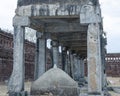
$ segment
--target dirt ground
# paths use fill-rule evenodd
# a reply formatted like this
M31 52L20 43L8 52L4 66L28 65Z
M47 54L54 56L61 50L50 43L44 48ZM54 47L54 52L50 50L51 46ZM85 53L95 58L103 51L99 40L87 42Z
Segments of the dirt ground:
M109 86L117 86L115 87L119 86L120 88L120 76L119 78L115 77L117 78L109 77L107 79L109 83ZM7 91L7 85L6 87L5 83L1 82L3 83L0 83L0 96L8 96ZM29 82L25 82L25 90L29 92L30 90L31 82L27 81ZM114 93L116 92L111 91L110 94L113 96L120 96L120 94Z
M120 77L112 78L114 77L108 77L107 79L109 84L113 86L117 86L115 87L119 86L120 88Z
M120 77L112 78L114 77L108 77L107 80L109 84L109 86L118 87L120 87ZM120 96L120 94L114 93L116 92L110 91L112 92L108 92L113 96Z
M7 91L7 87L5 83L1 82L0 85L0 96L8 96ZM29 82L25 82L25 90L29 92L30 92L31 82L27 81Z

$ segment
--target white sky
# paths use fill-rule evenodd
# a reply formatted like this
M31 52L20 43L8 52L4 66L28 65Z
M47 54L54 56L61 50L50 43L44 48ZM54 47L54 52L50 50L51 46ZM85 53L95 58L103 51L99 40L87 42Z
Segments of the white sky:
M111 52L114 53L119 52L120 54L120 31L119 33L120 27L120 5L119 7L120 3L120 0L100 0L100 2L102 10L102 15L104 19L103 18L104 26L104 31L107 32L107 41L108 43L107 48L107 52ZM0 28L5 29L11 30L13 29L12 24L12 19L15 14L16 4L17 6L17 0L1 0L0 5Z

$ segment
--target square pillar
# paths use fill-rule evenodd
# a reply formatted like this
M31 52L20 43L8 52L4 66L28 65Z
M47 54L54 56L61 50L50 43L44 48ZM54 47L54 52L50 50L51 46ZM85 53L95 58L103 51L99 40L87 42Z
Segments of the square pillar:
M58 41L52 40L54 41L51 41L52 50L53 54L53 65L59 67L58 63L59 65L59 45Z
M105 66L106 62L105 60L106 50L105 48L106 44L106 37L103 37L103 34L105 36L104 32L101 30L102 34L101 35L101 52L102 66L102 87L105 91L107 88L107 83L106 72L105 68L106 70L106 64Z
M24 47L25 31L25 27L31 26L30 25L30 21L29 17L25 16L21 16L15 15L13 19L14 33L14 43L13 58L13 71L8 83L8 88L9 96L23 96L27 94L24 90L24 82L25 74L25 70L24 66L25 68L24 59L25 61L24 57L25 59L24 52Z
M25 32L25 28L21 26L14 26L14 43L13 58L13 70L12 74L8 83L8 88L9 96L17 96L14 94L20 94L23 90L24 92L24 80L25 76L24 59L25 55L24 57L24 44Z
M70 52L70 56L71 66L71 77L74 78L74 57L72 53L73 52Z
M67 52L66 47L62 47L62 70L66 71L65 70L66 62Z
M88 92L89 96L102 96L102 73L101 66L102 68L101 59L101 49L100 44L101 46L100 41L100 28L98 23L91 23L93 24L89 24L88 28L87 41L87 58L88 62L87 60L88 64Z
M82 84L86 82L85 78L83 77L85 77L84 68L84 59L81 58L80 61L80 83L82 83Z
M80 77L80 61L77 55L76 57L75 55L74 60L74 80L79 81Z
M39 78L44 72L45 74L46 62L46 41L45 34L41 32L37 32L36 35L37 39L36 44L36 50L35 63L35 71L34 76L35 74L34 78L35 80Z
M72 78L71 71L71 60L70 56L70 52L69 50L67 55L66 62L66 69L68 70L66 70L70 77L71 76Z

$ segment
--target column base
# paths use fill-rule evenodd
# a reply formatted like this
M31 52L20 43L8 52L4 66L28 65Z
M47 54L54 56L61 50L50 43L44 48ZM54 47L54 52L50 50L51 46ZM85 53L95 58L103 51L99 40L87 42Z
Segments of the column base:
M84 86L88 83L87 82L85 78L80 78L78 83L80 87L83 86Z
M20 92L9 92L9 95L7 96L28 96L27 91L24 91Z

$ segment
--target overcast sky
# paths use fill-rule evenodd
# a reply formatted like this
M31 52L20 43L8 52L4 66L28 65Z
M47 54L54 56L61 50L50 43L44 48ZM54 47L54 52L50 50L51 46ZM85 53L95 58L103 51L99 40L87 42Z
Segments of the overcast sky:
M120 8L119 3L120 5L120 0L100 0L100 2L102 10L102 15L104 19L103 18L104 26L104 31L107 32L107 41L108 43L107 48L107 52L110 52L115 53L120 52L120 30L119 32L120 28ZM12 24L12 19L15 14L16 4L17 6L17 0L1 0L0 7L0 28L5 29L13 30L11 29L13 29Z

